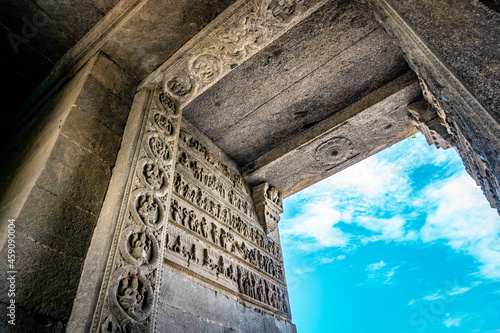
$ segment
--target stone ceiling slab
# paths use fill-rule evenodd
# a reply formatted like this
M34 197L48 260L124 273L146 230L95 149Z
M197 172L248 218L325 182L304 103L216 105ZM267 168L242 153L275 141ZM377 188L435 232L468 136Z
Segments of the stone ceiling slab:
M411 135L415 134L417 130L410 120L407 106L422 96L416 76L412 72L408 72L403 75L379 88L351 105L318 123L298 135L293 137L249 164L243 167L243 173L247 182L253 185L266 181L279 189L285 197L297 192L374 154Z
M342 2L329 2L258 54L233 71L188 105L184 110L184 115L227 153L242 165L249 163L294 135L337 112L405 72L408 68L400 52L383 30L379 28L365 5L359 2Z

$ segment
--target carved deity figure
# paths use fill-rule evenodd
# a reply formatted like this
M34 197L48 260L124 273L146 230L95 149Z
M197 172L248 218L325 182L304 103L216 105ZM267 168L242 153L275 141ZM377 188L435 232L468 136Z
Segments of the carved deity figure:
M208 228L207 223L205 217L202 217L201 224L200 222L201 232L202 236L206 238L208 237Z
M164 130L167 135L171 135L172 134L174 130L173 126L169 120L163 115L157 113L157 114L154 115L154 120L157 125L162 129Z
M151 244L151 240L147 237L146 233L134 233L131 238L130 245L130 254L137 260L141 262L141 264L148 264L150 259Z
M155 189L159 189L162 187L163 183L163 173L156 164L150 163L146 163L144 166L143 174L147 182L151 187Z
M170 154L168 146L163 140L157 137L153 136L150 140L150 146L151 150L156 157L164 160L168 160L170 156Z
M120 282L118 293L118 298L119 302L122 307L129 315L134 316L136 315L136 313L142 310L144 300L145 288L140 288L138 279L135 275L129 283L129 278L123 278Z
M219 245L219 237L220 237L218 229L216 224L214 223L212 223L212 230L211 230L213 242L218 245Z
M187 166L188 162L188 157L186 153L185 152L181 152L178 160L179 164L185 167Z
M173 220L179 223L180 221L181 223L181 209L179 205L177 200L173 200L172 202L171 209L171 215Z
M158 205L155 201L151 195L147 194L140 197L139 200L139 207L137 211L139 215L144 223L153 225L157 223L159 218L159 209Z
M195 231L196 231L196 215L192 209L189 213L188 226L190 230Z
M220 243L221 247L226 248L227 248L227 235L226 231L222 228L220 230Z

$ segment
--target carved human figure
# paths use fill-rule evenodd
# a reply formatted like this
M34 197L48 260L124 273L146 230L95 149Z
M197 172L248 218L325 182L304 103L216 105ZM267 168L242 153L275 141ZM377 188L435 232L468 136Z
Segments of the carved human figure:
M189 78L187 76L183 75L181 76L177 76L171 79L167 82L167 86L170 91L176 95L179 96L184 96L190 93L192 89L192 85Z
M213 242L218 245L219 245L219 237L220 237L218 229L216 224L214 223L212 223L212 230L211 230Z
M183 208L182 211L183 214L182 223L183 226L186 226L189 219L189 213L187 209L185 208Z
M196 229L196 215L192 209L189 213L188 224L188 226L191 231L195 231Z
M149 141L149 143L151 150L156 157L167 161L170 157L170 153L168 145L161 138L154 136L152 136Z
M172 219L176 222L181 222L181 208L179 205L177 200L173 200L172 202L171 209L171 213Z
M140 288L138 278L135 276L133 276L130 282L128 277L123 278L120 282L118 300L123 309L131 316L135 316L138 311L142 310L143 303L144 299L145 288Z
M192 69L195 75L199 77L202 81L209 82L213 81L220 73L219 64L219 60L215 56L208 54L201 55L193 62Z
M163 179L164 175L160 168L155 164L153 163L146 163L143 168L143 172L144 178L149 185L153 188L156 189L160 189L163 185Z
M205 217L202 217L202 219L200 223L201 231L202 236L206 238L208 237L208 228L207 223Z
M226 229L221 228L220 231L220 243L221 247L226 248L227 248L227 234L225 230Z
M174 189L177 193L181 194L182 179L180 174L178 173L177 173L174 180Z
M155 122L158 126L159 127L164 130L167 135L172 135L174 128L172 124L164 115L157 113L154 116L154 120Z
M152 195L146 194L139 197L139 206L137 211L140 217L145 224L155 225L159 219L159 208Z
M130 254L137 260L143 264L148 264L150 259L151 245L151 240L147 237L146 233L142 232L143 233L135 233L131 236L130 247Z
M179 155L179 159L178 160L179 164L185 167L186 165L187 167L188 161L188 157L186 153L185 152L181 152Z

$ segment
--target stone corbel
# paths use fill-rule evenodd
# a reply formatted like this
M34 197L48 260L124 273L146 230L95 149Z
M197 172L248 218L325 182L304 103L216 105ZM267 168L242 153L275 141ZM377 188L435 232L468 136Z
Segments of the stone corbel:
M267 181L261 184L253 187L252 193L256 211L259 221L263 228L266 234L273 233L277 228L280 219L280 215L283 211L283 205L282 207L283 200L281 195L277 189L268 185Z
M410 119L412 122L420 131L425 137L428 144L436 146L438 148L447 149L455 146L455 144L452 136L448 131L444 121L440 116L438 111L424 99L422 99L408 106L408 109L410 113Z

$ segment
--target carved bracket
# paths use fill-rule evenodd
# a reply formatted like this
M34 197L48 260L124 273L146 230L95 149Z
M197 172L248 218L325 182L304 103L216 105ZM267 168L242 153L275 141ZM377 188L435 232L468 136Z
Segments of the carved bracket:
M283 212L282 199L281 195L277 189L269 186L270 185L266 182L254 187L253 188L253 198L258 218L266 234L269 234L275 231L278 225L280 218L280 214Z

